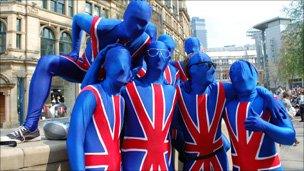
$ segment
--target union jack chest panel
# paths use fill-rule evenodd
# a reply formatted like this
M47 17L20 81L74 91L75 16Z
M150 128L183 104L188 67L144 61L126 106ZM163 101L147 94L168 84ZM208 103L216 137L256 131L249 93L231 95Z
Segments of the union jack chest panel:
M124 136L122 149L123 153L123 168L127 170L168 170L171 157L170 146L168 138L169 129L172 121L176 92L174 87L169 85L153 84L145 87L141 86L137 86L135 82L127 83L125 96L126 102L126 111L124 127Z
M189 94L179 87L177 91L178 105L184 125L185 127L183 131L185 135L185 139L186 143L185 152L189 154L202 155L206 155L222 147L222 142L220 128L221 128L220 123L225 103L225 95L224 88L222 83L217 83L215 89L207 94L203 94L197 95L193 94Z
M122 126L123 117L124 101L120 95L114 96L110 96L102 91L101 87L97 86L87 86L81 91L90 91L94 94L96 102L96 107L92 119L87 128L85 140L84 145L85 159L85 163L86 169L118 170L120 169L121 158L120 151L120 134Z
M231 153L233 162L234 169L239 170L270 170L278 168L281 166L280 160L278 154L275 149L275 145L273 141L262 132L258 132L248 131L245 128L245 120L251 113L249 109L252 108L256 111L260 113L260 117L262 117L265 121L270 122L270 115L269 111L263 112L262 105L262 101L257 100L252 103L248 102L240 102L232 101L227 104L225 111L224 118L232 145L232 149Z

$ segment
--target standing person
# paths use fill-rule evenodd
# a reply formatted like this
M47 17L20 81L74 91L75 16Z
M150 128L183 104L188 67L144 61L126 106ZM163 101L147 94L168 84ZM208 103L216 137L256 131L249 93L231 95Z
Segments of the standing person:
M123 132L122 153L122 158L123 170L166 170L173 169L169 167L171 156L171 152L170 143L168 138L169 130L172 121L173 113L173 109L175 102L175 94L176 96L175 86L164 84L163 72L167 65L170 59L170 54L165 44L159 41L154 41L149 47L145 59L147 67L147 71L144 77L135 80L127 84L122 94L126 102L126 109Z
M282 96L282 101L285 107L286 107L287 113L291 121L292 120L293 120L296 113L296 111L294 107L292 105L290 101L291 96L290 92L285 91ZM295 146L300 143L295 136L295 140L294 145Z
M172 125L172 129L177 131L178 136L173 138L173 143L176 149L181 153L184 164L183 170L213 170L228 170L228 164L224 143L228 150L230 146L229 143L221 131L221 118L227 96L233 96L232 88L230 84L224 84L215 80L215 65L206 54L199 52L195 52L188 60L187 71L189 80L178 86L177 90L178 108L175 112L174 124Z
M280 159L275 147L275 143L285 144L289 145L293 144L295 137L295 131L292 126L291 122L288 117L276 118L271 115L270 111L266 109L267 102L257 93L256 86L258 77L258 73L253 65L246 61L240 60L232 64L230 71L230 78L233 86L237 94L237 98L227 103L225 110L224 119L225 120L231 142L233 147L231 152L233 165L233 170L283 170ZM286 110L281 110L286 117Z
M106 52L106 56L104 64L105 74L104 80L97 84L86 86L77 97L72 114L67 140L67 147L70 165L72 170L98 169L101 170L121 170L120 136L123 121L124 111L124 100L120 95L120 90L123 85L127 83L130 76L130 54L128 50L121 46L118 45L111 48Z
M299 110L299 111L301 119L300 122L304 122L304 91L302 88L302 92L301 90L300 94L298 98Z
M147 2L143 1L131 1L127 7L124 16L124 20L122 21L114 19L101 19L97 16L93 17L87 14L83 13L76 14L73 18L72 29L72 51L69 56L47 55L40 58L37 65L30 83L29 96L29 100L27 116L24 124L14 131L6 136L1 138L3 140L13 140L19 142L41 139L38 127L38 123L41 113L43 105L47 98L50 90L52 77L55 76L59 76L69 81L80 83L82 82L87 71L95 59L99 51L108 45L118 42L125 44L131 54L134 61L140 54L146 48L150 41L149 36L144 32L145 28L151 17L151 8ZM81 29L90 34L92 43L89 42L84 53L80 58L79 53L81 36ZM101 59L98 61L102 64L105 59ZM98 81L94 80L94 84Z

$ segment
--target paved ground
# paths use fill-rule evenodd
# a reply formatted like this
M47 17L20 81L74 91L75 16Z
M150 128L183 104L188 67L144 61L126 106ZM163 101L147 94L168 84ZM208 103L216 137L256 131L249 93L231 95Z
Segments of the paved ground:
M284 170L291 171L304 171L304 126L304 122L299 122L300 118L295 118L293 121L295 129L297 134L297 138L299 142L301 143L296 146L278 146L278 150L281 158L284 169ZM0 129L1 132L0 135L5 135L13 129ZM41 131L42 137L43 135L43 130L42 128L44 121L39 124L40 125L39 127ZM231 160L230 162L230 167L231 165ZM225 126L222 127L225 128Z
M304 169L304 149L303 151L304 145L304 122L299 122L300 119L299 118L295 118L293 122L296 130L298 142L299 140L300 142L301 143L296 146L281 146L279 149L280 156L285 170L296 171L296 170L303 171Z

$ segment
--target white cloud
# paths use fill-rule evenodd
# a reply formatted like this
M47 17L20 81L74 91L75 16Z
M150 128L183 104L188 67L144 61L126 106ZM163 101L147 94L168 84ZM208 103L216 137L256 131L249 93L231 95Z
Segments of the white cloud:
M246 32L255 25L264 21L278 16L285 17L283 10L284 6L288 6L291 1L187 1L186 3L190 17L197 16L206 19L206 22L208 47L220 47L226 45L242 45L250 43L254 43L255 42L246 36Z

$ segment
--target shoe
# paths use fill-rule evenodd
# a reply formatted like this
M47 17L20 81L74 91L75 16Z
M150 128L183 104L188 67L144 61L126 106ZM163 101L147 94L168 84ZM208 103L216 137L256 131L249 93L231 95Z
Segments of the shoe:
M41 140L41 135L40 137L39 129L34 130L36 131L31 132L26 128L23 126L21 126L17 128L17 129L3 137L1 137L1 141L17 141L15 142L20 143L28 141L37 141Z
M304 122L304 120L300 120L299 122Z

